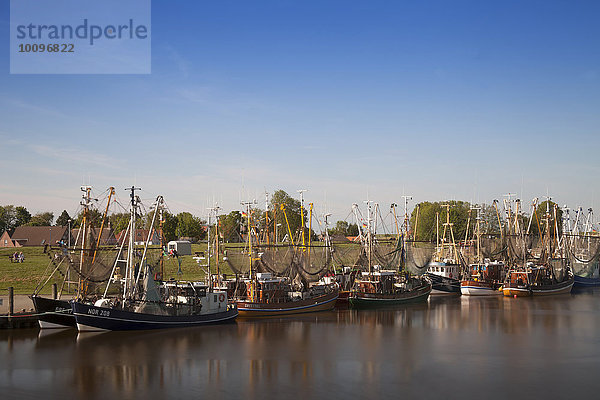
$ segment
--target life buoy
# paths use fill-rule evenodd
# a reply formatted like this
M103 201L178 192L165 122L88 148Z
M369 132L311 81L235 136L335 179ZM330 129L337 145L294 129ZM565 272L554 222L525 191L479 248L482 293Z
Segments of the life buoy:
M219 302L224 302L225 300L225 296L222 292L219 296Z

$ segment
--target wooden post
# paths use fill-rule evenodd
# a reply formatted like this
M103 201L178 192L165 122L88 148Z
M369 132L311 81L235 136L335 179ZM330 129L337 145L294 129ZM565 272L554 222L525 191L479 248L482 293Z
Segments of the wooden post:
M52 293L53 299L55 299L56 300L58 296L57 289L57 285L58 284L54 283L52 285Z
M8 314L9 316L13 314L14 314L14 289L12 286L8 288L8 293L9 309Z

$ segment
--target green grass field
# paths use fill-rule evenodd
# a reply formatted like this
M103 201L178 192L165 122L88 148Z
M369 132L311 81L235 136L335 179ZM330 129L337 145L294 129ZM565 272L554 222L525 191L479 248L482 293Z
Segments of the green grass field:
M43 247L22 247L20 248L0 248L0 294L6 294L8 287L14 287L15 294L32 294L38 285L46 280L54 268L50 261L55 252L51 250L49 254L43 254ZM204 280L206 267L201 266L193 259L193 255L179 256L181 263L181 273L179 274L179 267L177 259L169 257L164 257L164 280L172 279L191 281ZM357 243L334 244L336 250L333 265L337 267L341 265L353 265L359 254L360 247ZM246 256L240 256L244 243L230 243L225 245L229 252L231 261L234 251L237 255L237 263L245 263ZM57 284L60 289L64 279L60 274L56 274L44 285L41 294L51 294L53 282ZM11 263L8 257L16 251L23 252L26 260L22 263ZM220 273L230 275L234 274L227 262L223 262L221 256ZM207 244L192 244L192 253L201 252L206 253ZM154 249L154 260L150 264L154 264L158 258L158 249ZM213 257L211 270L214 274L216 270L215 261ZM207 260L202 260L203 264Z
M20 248L0 248L0 294L6 294L8 287L14 287L15 294L32 294L39 283L44 281L52 271L53 267L50 263L50 257L55 253L43 254L43 247L22 247ZM179 256L181 260L181 274L178 274L179 268L177 259L165 256L164 263L165 279L173 278L179 280L204 280L206 267L199 266L192 256ZM56 283L60 288L64 278L57 273L44 287L41 293L50 294L52 290L52 284ZM15 251L24 253L25 259L23 263L10 262L9 258ZM206 244L192 244L192 253L206 251ZM226 263L220 263L221 273L232 274L231 270ZM216 267L213 260L212 272L214 272ZM239 245L228 245L235 247Z

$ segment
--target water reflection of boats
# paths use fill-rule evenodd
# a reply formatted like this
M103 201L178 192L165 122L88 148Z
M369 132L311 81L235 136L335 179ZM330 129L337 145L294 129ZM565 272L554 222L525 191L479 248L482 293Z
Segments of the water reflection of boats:
M51 347L56 345L60 343L66 343L64 342L72 343L73 339L77 336L77 331L72 329L40 329L38 335L38 339L37 346L42 347Z

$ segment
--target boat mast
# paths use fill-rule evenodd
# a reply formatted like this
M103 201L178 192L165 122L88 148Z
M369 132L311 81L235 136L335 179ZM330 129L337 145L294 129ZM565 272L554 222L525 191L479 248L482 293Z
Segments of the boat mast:
M304 214L303 197L303 193L307 191L306 189L301 189L296 191L300 194L301 209L300 207L301 215L301 225L302 233L301 231L302 243L302 251L306 251L305 234Z
M412 200L412 196L404 195L402 197L404 200L404 218L403 227L406 234L405 237L408 233L409 229L408 206L409 201Z
M394 217L395 225L397 232L397 238L399 238L400 234L400 230L397 217L396 210L397 205L396 203L392 203L390 207L392 211Z
M217 205L215 212L215 219L216 217L215 226L215 251L217 280L217 284L219 288L221 285L221 280L219 262L219 231L218 229L219 225L218 210L220 209Z
M416 243L417 239L417 235L418 225L419 216L420 204L417 204L416 207L416 211L415 222L413 239Z
M479 214L481 207L475 206L470 208L470 210L474 210L475 212L475 216L476 224L475 229L476 233L476 248L477 256L476 254L478 264L482 264L481 253L480 249L481 247L481 241L480 222L481 218Z
M212 287L213 285L211 273L211 224L212 208L209 208L208 222L207 245L207 253L208 283L208 291L212 293Z
M114 187L110 187L109 190L109 195L106 207L103 216L100 228L100 232L98 235L96 246L94 250L93 258L92 260L92 264L94 264L97 253L98 248L100 245L100 243L104 227L105 222L108 212L111 200L113 195L115 194Z
M211 218L214 212L216 221L215 228L215 239L216 243L214 247L215 254L217 266L216 265L217 283L218 286L220 282L219 274L218 257L218 233L217 229L218 223L218 210L221 208L216 205L213 207L209 208L208 225L208 239L207 243L208 263L208 268L209 288L212 292L213 283L211 269Z
M313 202L309 203L309 222L308 241L308 253L307 251L308 256L307 261L308 259L308 265L310 265L310 256L311 242L312 236L311 238L312 228L312 224L313 206Z
M136 226L135 222L137 202L136 199L135 190L141 190L141 188L132 187L125 189L131 192L130 195L130 216L128 244L128 251L126 267L126 276L124 288L123 299L127 298L130 293L132 293L134 278L135 267L134 258L134 244L135 240Z
M146 258L148 247L151 241L154 232L154 228L156 220L157 211L163 207L164 202L163 197L159 195L156 199L155 203L152 207L155 211L152 218L148 231L148 235L144 243L144 246L137 274L135 278L134 286L133 290L132 297L135 296L138 287L138 283L143 272L145 274L149 268L146 262Z
M160 241L160 245L161 251L159 260L160 264L160 280L164 280L164 230L163 230L165 219L164 221L164 216L163 209L161 206L160 211L159 217Z
M440 257L441 251L440 247L439 228L439 212L436 212L436 245L437 261L440 261Z
M247 228L248 241L249 267L249 279L253 280L252 257L252 244L251 229L251 225L250 206L257 203L255 200L251 202L250 201L242 202L241 205L246 206Z
M82 242L80 254L79 276L78 293L78 298L81 298L85 296L85 290L84 285L85 283L82 278L81 273L83 273L83 268L85 256L85 248L87 244L87 239L89 220L89 208L91 201L91 186L81 186L81 191L83 191L82 200L81 204L83 207L83 216L81 224L80 233L82 229L83 231Z
M407 242L409 230L408 204L409 200L412 200L412 196L401 196L404 200L404 221L403 225L404 229L403 238L403 252L401 252L401 259L400 263L399 268L403 270L405 269L405 259L407 248Z
M328 217L332 215L331 213L327 213L323 215L324 219L325 229L325 257L326 263L329 258L329 248L331 245L331 243L328 231ZM335 271L335 265L334 267L334 273Z
M270 244L269 231L269 219L268 208L269 210L268 203L268 197L269 193L265 191L265 228L266 244L268 245ZM217 236L217 240L218 242L218 238Z
M372 208L371 204L374 201L367 200L363 202L367 203L367 250L368 262L369 276L371 279L372 269L372 230L371 232L372 226L372 215L371 217Z

